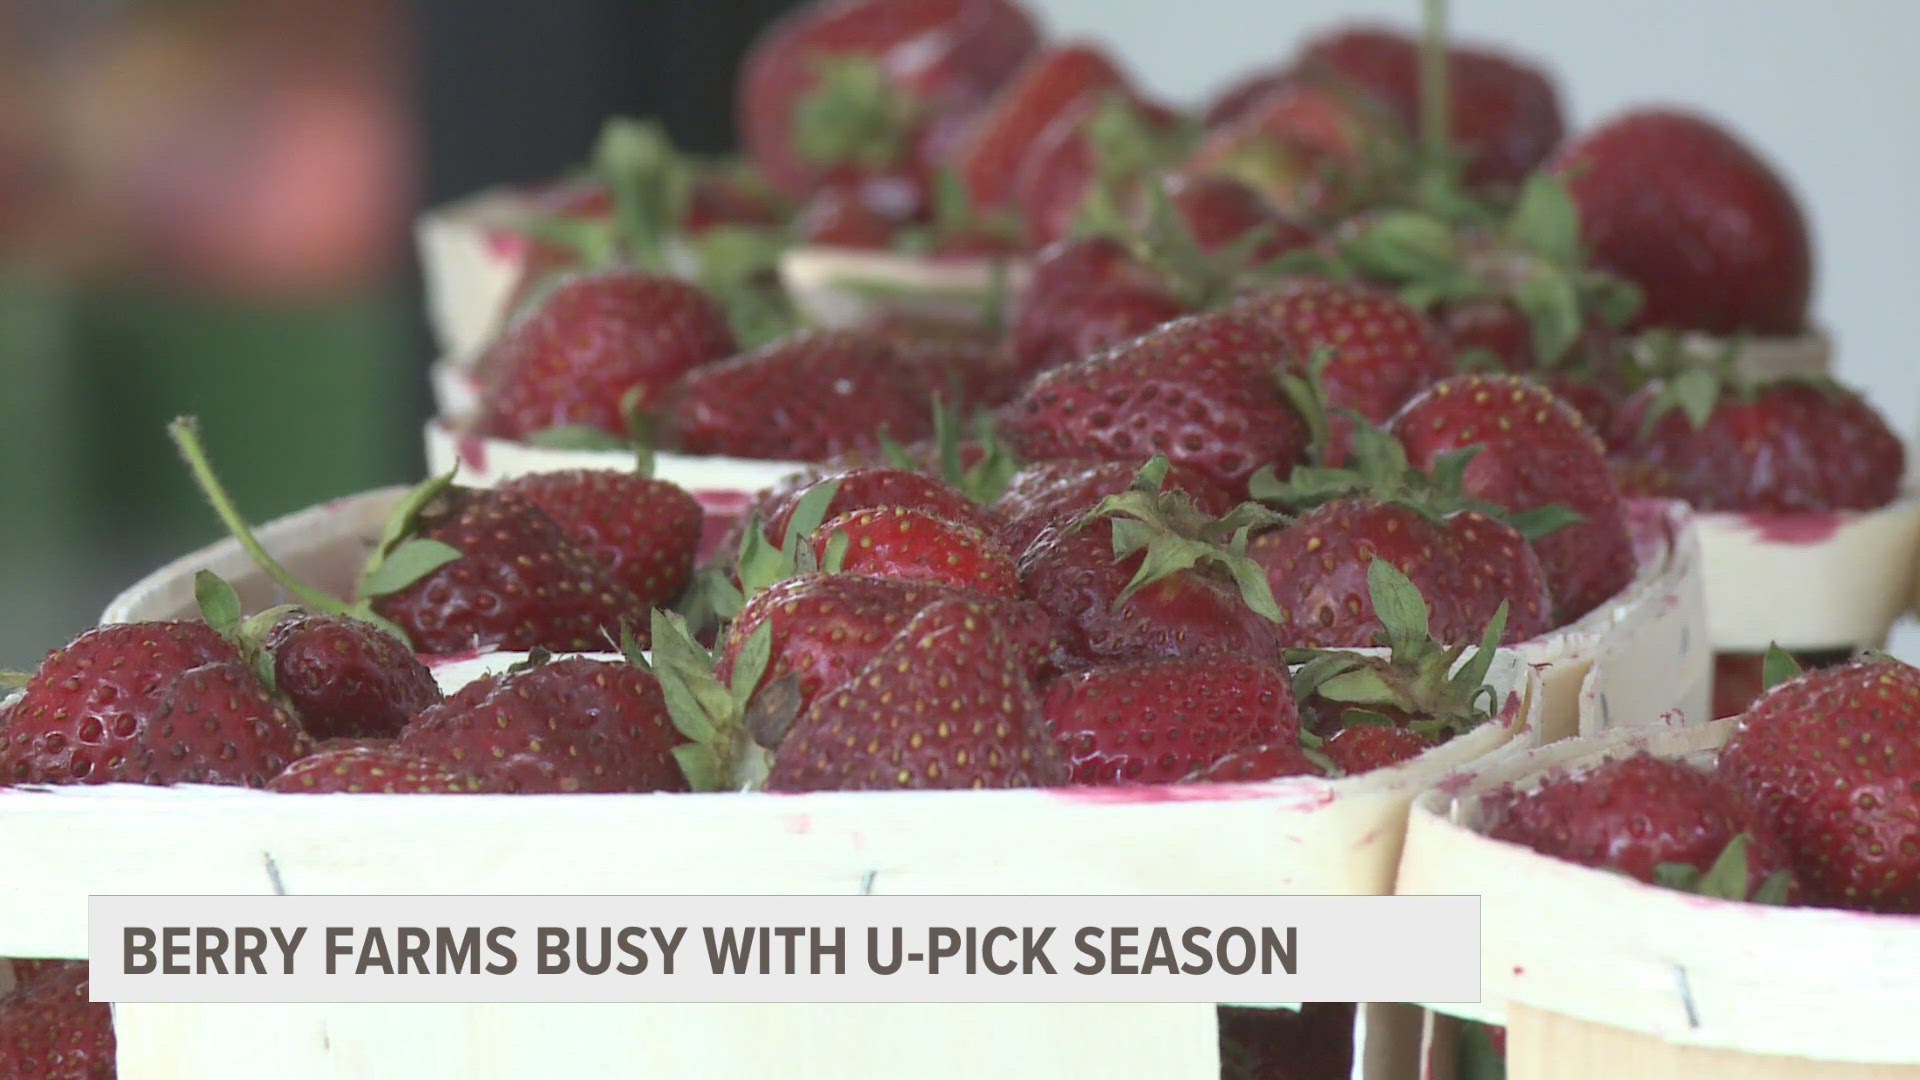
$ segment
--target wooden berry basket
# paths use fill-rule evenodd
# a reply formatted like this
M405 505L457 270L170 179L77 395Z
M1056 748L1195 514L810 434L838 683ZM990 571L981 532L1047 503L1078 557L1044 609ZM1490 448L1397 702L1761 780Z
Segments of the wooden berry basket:
M1028 271L1023 261L1007 258L930 258L892 252L802 245L783 252L779 267L781 285L803 319L810 324L830 328L854 328L891 316L958 326L981 326L995 305L1025 289Z
M1643 749L1665 756L1711 755L1728 738L1738 717L1702 725L1629 727L1552 745L1504 750L1480 763L1469 783L1425 793L1413 805L1397 888L1405 894L1478 894L1483 896L1483 1001L1477 1006L1434 1006L1454 1016L1507 1026L1507 1076L1512 1080L1596 1080L1629 1076L1641 1080L1873 1080L1920 1077L1920 1028L1911 1023L1920 993L1920 919L1739 904L1684 894L1549 858L1478 833L1478 796L1508 781L1523 782L1554 768L1576 768ZM1434 1014L1426 1029L1422 1080L1452 1080L1453 1024Z
M1884 643L1890 626L1913 602L1920 547L1920 496L1908 493L1886 507L1870 511L1791 515L1704 513L1697 515L1704 562L1711 641L1719 651L1758 653L1775 643L1790 649L1877 647Z

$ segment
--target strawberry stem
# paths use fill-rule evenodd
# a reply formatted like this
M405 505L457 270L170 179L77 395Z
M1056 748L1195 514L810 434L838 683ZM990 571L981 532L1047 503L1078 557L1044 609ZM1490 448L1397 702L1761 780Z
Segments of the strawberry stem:
M197 418L181 416L168 425L168 433L184 460L196 485L230 533L265 574L311 609L332 614L364 618L347 604L302 582L267 552L242 517L229 495L219 482L202 443Z
M1450 113L1446 0L1423 0L1422 41L1419 58L1420 98L1420 141L1429 168L1444 169L1448 158Z

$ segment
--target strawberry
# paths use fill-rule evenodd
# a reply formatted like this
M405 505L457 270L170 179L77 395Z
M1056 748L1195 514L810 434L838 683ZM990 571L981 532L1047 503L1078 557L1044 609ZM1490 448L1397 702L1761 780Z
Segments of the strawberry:
M980 529L915 509L887 506L849 512L822 524L807 540L819 565L831 571L923 582L1014 599L1024 595L1013 557Z
M1843 665L1808 672L1771 688L1747 713L1720 753L1718 772L1790 850L1794 872L1811 903L1877 912L1920 913L1920 670L1883 656L1868 656Z
M1303 359L1292 340L1279 330L1243 314L1223 313L1181 318L1119 348L1044 372L1010 405L1003 430L1014 451L1029 460L1092 455L1133 461L1143 454L1162 454L1219 482L1237 495L1244 491L1247 478L1264 466L1289 467L1306 455L1308 435L1305 421L1281 393L1278 370L1300 368Z
M771 657L755 689L793 675L801 710L823 693L852 677L874 657L915 614L939 600L962 598L979 614L993 620L1022 656L1029 672L1037 677L1050 669L1057 648L1055 623L1046 611L1033 603L953 590L934 584L848 574L801 576L778 582L750 597L719 645L715 674L724 685L731 685L737 661L763 625L771 627Z
M1309 756L1296 739L1283 739L1230 754L1183 778L1183 783L1250 783L1296 776L1327 777L1326 765Z
M1589 428L1601 436L1609 432L1625 394L1625 379L1620 360L1622 348L1617 332L1600 319L1585 320L1563 363L1543 365L1538 358L1532 323L1515 303L1500 298L1447 303L1432 313L1435 321L1463 368L1468 357L1477 353L1492 360L1501 370L1523 374L1547 387L1561 400L1575 409Z
M1250 543L1247 554L1264 568L1277 605L1287 615L1289 645L1313 648L1352 648L1372 645L1382 629L1365 586L1366 567L1378 556L1412 580L1432 606L1435 637L1447 644L1473 640L1503 602L1511 611L1504 643L1528 640L1550 628L1548 590L1538 559L1519 532L1484 514L1467 509L1435 519L1405 504L1366 498L1333 499L1303 515L1295 525L1263 534Z
M1401 170L1408 151L1405 133L1395 116L1367 97L1339 89L1289 81L1252 100L1240 113L1206 133L1181 170L1192 174L1229 176L1251 187L1281 212L1309 219L1333 218L1368 204Z
M1302 278L1273 291L1251 294L1233 302L1225 310L1246 315L1289 336L1299 356L1326 356L1319 374L1329 408L1354 410L1370 422L1383 423L1413 395L1452 372L1452 356L1436 328L1417 311L1392 295L1361 286ZM1334 416L1331 455L1339 461L1351 436L1344 417Z
M1121 286L1055 294L1022 302L1016 311L1012 346L1018 370L1030 376L1094 355L1112 347L1122 345L1192 311L1191 307L1162 289Z
M89 965L83 961L53 964L0 999L0 1075L37 1080L111 1080L116 1074L116 1046L111 1005L89 1001Z
M964 116L979 108L1019 67L1038 44L1038 30L1029 14L1011 0L837 0L802 5L770 26L752 46L741 68L736 102L737 126L747 153L776 189L798 199L836 172L887 170L911 162L924 129L946 116Z
M1378 724L1361 724L1341 728L1325 740L1319 750L1346 775L1356 775L1401 764L1417 757L1435 745L1432 738L1412 728Z
M1172 131L1157 121L1156 114L1122 92L1110 92L1089 97L1048 125L1023 158L1013 187L1014 201L1024 225L1024 237L1031 246L1041 246L1071 236L1086 225L1121 225L1127 206L1136 200L1141 181L1159 165L1171 163Z
M1741 899L1750 897L1778 902L1789 890L1786 852L1765 826L1750 819L1733 790L1712 774L1675 760L1656 757L1643 751L1570 774L1554 774L1530 791L1509 785L1487 796L1481 808L1489 836L1583 865L1613 869L1647 883L1676 884L1682 878L1709 875L1737 837L1746 837L1738 861L1741 872L1729 883Z
M804 205L796 218L794 227L798 237L807 244L861 250L889 250L901 223L890 219L860 197L858 189L847 185L823 187Z
M1104 498L1127 491L1145 463L1066 458L1033 463L1013 475L992 508L1003 523L994 534L1009 551L1024 552L1042 528L1066 523L1095 508ZM1235 507L1229 494L1208 477L1185 467L1170 466L1165 480L1169 487L1189 494L1198 510L1210 517L1223 517Z
M478 423L481 434L524 441L554 428L584 428L624 437L634 410L654 408L674 381L692 369L730 355L736 346L724 312L696 287L677 280L634 271L614 270L579 275L563 282L491 347L497 355L483 363L492 371Z
M264 645L271 657L272 685L292 708L306 732L316 740L343 737L385 738L395 736L412 715L442 699L433 675L403 642L369 623L344 616L298 612L276 621Z
M1383 626L1378 642L1390 648L1387 656L1338 650L1296 652L1290 656L1301 663L1292 681L1307 743L1316 747L1329 763L1350 776L1398 764L1490 719L1504 704L1484 680L1505 630L1507 608L1499 607L1475 641L1444 645L1433 636L1427 601L1408 578L1383 559L1375 558L1367 568L1368 597Z
M412 542L435 542L456 556L391 592L370 572L363 581L362 593L375 593L370 610L401 628L418 652L446 653L477 649L589 651L618 634L624 622L639 618L645 607L631 591L576 544L535 504L509 492L448 487L429 497L411 517Z
M1087 103L1109 93L1138 100L1126 74L1098 47L1077 41L1047 47L1032 55L975 121L955 160L973 204L985 210L1005 208L1013 197L1022 163L1054 122L1085 107Z
M1905 447L1876 409L1861 396L1826 379L1789 378L1754 384L1709 367L1695 367L1644 389L1622 407L1612 441L1614 466L1622 491L1629 495L1684 499L1700 510L1783 514L1875 509L1896 499L1905 466Z
M1391 424L1414 468L1433 470L1443 455L1479 446L1460 479L1464 495L1516 514L1561 505L1581 518L1532 542L1554 599L1556 624L1570 623L1620 593L1632 581L1638 566L1625 521L1619 489L1607 469L1605 449L1576 412L1544 387L1516 376L1462 375L1439 382L1406 406Z
M646 670L630 663L574 658L541 663L480 679L410 720L396 749L420 755L459 779L472 774L508 793L686 791L689 783L676 762L674 749L684 742L669 716L658 680Z
M846 332L810 332L788 338L751 353L690 372L672 391L663 439L680 452L776 460L821 460L852 449L876 447L883 431L897 441L910 441L931 433L930 394L892 345L876 337Z
M1285 671L1232 655L1162 659L1103 665L1059 677L1046 686L1041 709L1076 784L1169 783L1178 781L1234 752L1297 737L1299 721Z
M1305 226L1276 212L1255 188L1226 176L1175 174L1164 178L1165 193L1188 230L1203 251L1217 256L1252 234L1260 233L1261 239L1248 255L1254 263L1264 263L1314 242L1314 233Z
M996 516L976 504L951 485L922 473L880 465L801 474L800 483L773 488L756 503L755 514L761 519L768 541L778 544L785 535L794 510L808 494L833 484L833 494L822 510L823 519L838 517L859 510L888 507L912 509L988 532L997 524Z
M1127 491L1107 498L1083 517L1041 528L1020 558L1020 573L1029 593L1066 627L1071 654L1088 659L1111 661L1184 656L1235 655L1283 668L1280 618L1258 569L1244 554L1245 532L1276 517L1250 504L1216 520L1201 511L1184 491L1166 489L1167 460L1158 456L1142 470Z
M1060 294L1099 290L1109 287L1157 288L1161 283L1157 272L1141 261L1130 247L1112 236L1092 236L1056 241L1045 246L1034 256L1025 297L1029 300Z
M1353 429L1353 468L1301 468L1284 484L1270 471L1254 476L1251 487L1256 499L1300 515L1293 524L1255 536L1246 554L1264 569L1294 647L1347 648L1369 646L1384 629L1372 603L1371 567L1378 559L1409 579L1431 612L1433 636L1447 646L1473 640L1503 603L1509 608L1504 643L1530 639L1551 627L1549 593L1540 561L1527 542L1566 523L1566 509L1556 505L1509 519L1499 509L1464 496L1460 478L1475 451L1456 451L1437 459L1431 471L1410 468L1404 448L1387 432L1358 420Z
M193 418L179 418L168 432L217 516L264 573L311 611L350 616L378 623L421 653L442 654L482 649L585 651L620 634L623 624L645 610L637 597L575 544L546 513L522 497L507 492L454 487L451 473L419 485L393 509L361 573L357 601L350 604L299 581L263 548L214 474ZM241 617L237 598L231 598L218 622L237 625Z
M462 769L456 769L394 746L344 748L319 751L295 762L266 785L269 790L286 793L318 794L331 793L448 794L483 793L499 789L492 781Z
M770 791L1008 788L1060 784L1067 776L1055 753L1025 669L1023 653L988 615L961 601L944 599L922 609L845 684L818 697L781 741L765 786Z
M1449 134L1454 145L1466 158L1463 180L1472 187L1500 191L1515 189L1558 146L1565 128L1557 90L1550 75L1539 66L1495 50L1457 45L1447 52ZM1306 42L1293 62L1299 77L1365 91L1390 108L1409 131L1418 126L1420 115L1419 42L1411 35L1386 27L1348 27Z
M523 498L550 516L562 531L648 607L667 606L678 600L688 585L704 519L703 511L693 496L671 482L610 470L567 470L517 477L498 489Z
M1705 117L1670 109L1642 109L1623 113L1561 150L1551 167L1565 178L1578 205L1581 232L1597 263L1640 286L1646 300L1637 325L1724 334L1798 334L1805 329L1812 279L1811 241L1796 196L1766 161L1731 132Z
M104 626L88 631L46 659L0 730L0 779L8 783L203 783L260 786L306 750L306 735L244 664L235 648L204 623L152 622Z

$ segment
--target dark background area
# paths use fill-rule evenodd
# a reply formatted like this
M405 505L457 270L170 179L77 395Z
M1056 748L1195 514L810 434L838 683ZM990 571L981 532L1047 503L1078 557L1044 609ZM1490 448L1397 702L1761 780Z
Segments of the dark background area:
M200 415L224 479L251 520L263 521L330 497L418 478L423 471L419 427L431 410L424 369L434 353L421 310L409 218L423 209L494 184L553 177L584 157L604 119L612 115L659 116L682 146L702 153L730 149L732 83L737 61L760 28L794 0L166 0L91 5L90 18L73 18L67 0L28 0L0 11L0 667L21 668L92 623L106 602L151 569L219 536L219 528L187 482L163 434L173 415ZM354 78L394 60L392 77L368 74L386 121L404 135L404 214L394 216L373 260L312 287L256 289L240 281L199 276L98 208L31 196L99 187L67 175L64 155L111 159L113 140L143 138L138 112L168 88L173 63L184 101L207 73L229 63L252 81L234 99L280 81L318 34L347 58L323 85L356 102ZM196 215L220 214L217 198L194 203ZM82 138L63 138L76 110Z

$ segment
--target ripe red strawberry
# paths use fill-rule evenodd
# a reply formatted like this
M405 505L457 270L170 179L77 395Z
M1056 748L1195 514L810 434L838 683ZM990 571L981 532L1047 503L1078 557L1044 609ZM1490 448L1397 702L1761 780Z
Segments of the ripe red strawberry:
M1521 373L1549 388L1555 395L1575 409L1593 432L1605 436L1626 393L1621 361L1622 346L1617 332L1600 319L1586 318L1567 356L1554 366L1541 365L1536 354L1532 324L1513 301L1500 299L1446 303L1432 314L1456 359L1463 361L1475 350L1491 357L1503 371Z
M1024 553L1042 528L1064 524L1093 509L1105 498L1128 491L1145 462L1066 458L1037 462L1014 474L992 508L1003 523L994 534L1009 552ZM1210 517L1222 517L1234 508L1234 499L1213 480L1189 468L1170 465L1166 478L1167 487L1189 494L1200 511Z
M1013 189L1014 203L1025 226L1024 237L1030 246L1046 245L1070 236L1085 225L1118 226L1126 224L1127 210L1140 199L1142 185L1150 173L1169 163L1173 144L1171 125L1161 120L1157 111L1119 91L1089 96L1048 125L1024 156Z
M845 544L837 572L924 582L1019 600L1024 594L1013 558L997 542L977 528L916 509L888 506L853 511L828 520L807 539L820 566L830 565L836 544Z
M1115 286L1145 288L1158 288L1161 283L1157 272L1143 263L1127 245L1109 235L1059 240L1045 246L1034 256L1025 298L1029 300L1065 293L1097 290Z
M798 213L794 227L799 238L809 244L863 250L886 250L892 247L900 222L891 220L864 200L855 186L835 185L821 188Z
M1217 656L1162 659L1105 665L1061 676L1046 686L1041 709L1076 784L1174 783L1232 753L1298 737L1299 720L1285 671L1239 657Z
M1296 776L1326 777L1328 773L1323 765L1309 757L1296 739L1285 739L1231 754L1185 777L1182 782L1250 783Z
M1766 826L1751 819L1732 789L1713 775L1681 762L1641 753L1611 760L1578 773L1554 775L1530 791L1508 786L1488 796L1482 808L1489 836L1583 865L1614 869L1645 882L1659 882L1661 864L1684 865L1706 875L1737 835L1748 833L1746 895L1758 895L1770 877L1788 867L1787 853Z
M1312 245L1316 235L1302 224L1278 214L1256 189L1228 176L1175 174L1164 179L1165 193L1186 227L1203 251L1217 255L1259 230L1264 237L1248 254L1255 264L1272 260L1290 251Z
M298 760L266 785L275 792L311 794L342 793L434 794L472 794L499 790L495 783L465 769L456 769L421 755L391 746L368 746L323 750Z
M113 1080L116 1074L116 1045L110 1004L89 1001L89 966L84 960L53 965L0 999L0 1075L37 1080Z
M1920 913L1920 670L1892 659L1868 657L1836 667L1807 672L1768 691L1747 713L1721 752L1717 770L1789 849L1794 872L1811 903L1878 912Z
M1504 53L1476 47L1456 46L1448 50L1449 134L1454 146L1468 157L1464 178L1468 185L1498 189L1513 189L1557 147L1565 129L1556 88L1549 74L1540 67ZM1303 77L1367 91L1391 108L1409 131L1419 123L1419 42L1412 36L1390 28L1359 26L1344 29L1305 43L1295 60L1295 70Z
M705 517L695 497L671 482L610 470L568 470L525 475L501 485L499 489L524 498L549 515L564 533L647 606L667 606L678 600L688 585Z
M777 486L757 501L755 512L762 521L768 542L779 544L784 538L792 513L804 498L828 484L834 484L834 493L824 509L823 521L866 508L897 507L917 510L988 532L997 524L997 517L948 483L922 473L884 466L863 466L844 469L823 469L797 476L794 483Z
M1622 491L1629 495L1680 498L1701 510L1767 513L1798 513L1874 509L1895 499L1905 467L1905 447L1875 408L1858 394L1825 380L1785 379L1755 386L1700 384L1701 372L1688 372L1663 385L1648 386L1622 407L1613 439L1615 469Z
M1812 282L1811 241L1795 195L1764 159L1729 131L1705 117L1668 109L1643 109L1624 113L1567 146L1554 160L1553 169L1565 177L1579 209L1583 237L1596 263L1639 285L1645 297L1637 325L1727 334L1794 334L1804 331Z
M1407 146L1405 132L1392 114L1367 97L1339 89L1289 81L1252 100L1237 116L1206 133L1182 170L1196 174L1229 176L1251 187L1282 212L1310 219L1332 218L1366 205L1401 169Z
M265 643L272 660L273 685L293 709L303 728L315 739L394 737L411 716L442 698L432 674L405 643L367 622L343 616L300 612L276 621Z
M946 600L925 607L845 684L819 697L784 737L764 788L770 791L1004 788L1053 785L1065 782L1066 772L1053 750L1019 646L1010 641L991 617L961 601Z
M722 685L728 685L743 648L762 625L772 625L771 658L759 686L764 687L791 673L796 676L798 697L802 710L823 692L844 683L867 664L919 611L940 600L962 598L979 614L993 620L1024 659L1027 671L1038 678L1052 667L1057 649L1055 623L1045 610L1032 603L958 591L931 584L849 574L801 576L778 582L749 598L718 648L714 670Z
M1378 724L1361 724L1338 729L1320 746L1320 751L1347 775L1356 775L1397 765L1413 759L1437 744L1432 738L1408 727Z
M1019 371L1030 376L1095 355L1111 347L1121 345L1191 312L1191 307L1160 288L1121 286L1058 293L1026 300L1016 309L1012 347Z
M402 735L397 749L417 753L457 775L471 773L509 793L686 791L689 783L673 756L675 747L685 742L670 719L659 683L651 673L634 664L575 658L542 663L527 669L483 678L415 717Z
M1303 359L1290 336L1245 314L1219 313L1180 319L1116 349L1044 372L1009 408L1003 434L1016 453L1029 460L1093 455L1119 460L1137 460L1142 454L1162 454L1221 483L1236 495L1244 492L1247 478L1265 465L1286 469L1304 458L1308 440L1305 422L1280 391L1279 370L1300 370Z
M1244 656L1274 667L1285 666L1281 627L1252 608L1234 582L1203 570L1176 570L1122 598L1146 558L1144 550L1115 561L1112 520L1102 518L1077 529L1072 522L1042 528L1018 562L1026 591L1065 625L1071 653L1088 659L1112 661L1184 656ZM1212 553L1222 559L1228 554L1220 548Z
M1363 286L1302 278L1274 291L1248 295L1225 309L1247 315L1282 331L1292 339L1298 355L1310 358L1323 353L1328 360L1320 376L1330 408L1352 409L1370 421L1382 424L1416 393L1453 372L1452 355L1436 327L1419 312L1392 295ZM1342 459L1351 434L1345 418L1332 416L1332 453L1336 461Z
M1460 375L1438 383L1407 405L1391 425L1414 467L1431 471L1443 455L1477 446L1481 448L1467 465L1462 481L1464 495L1517 514L1558 504L1581 518L1532 542L1555 602L1556 625L1572 622L1620 593L1632 581L1638 566L1625 522L1619 489L1608 471L1604 447L1578 414L1543 386L1513 375Z
M203 623L168 622L112 625L91 629L45 659L0 731L0 780L9 783L203 783L260 786L306 750L306 736L241 661L236 649Z
M417 651L434 655L478 649L588 651L618 638L623 623L634 622L644 637L644 605L621 582L572 541L551 518L528 500L508 492L449 487L428 499L413 518L411 536L444 544L459 555L399 589L372 598L371 610L402 628Z
M621 437L630 430L625 409L656 407L669 386L687 371L730 355L736 346L724 312L696 287L676 280L633 271L617 270L579 275L560 285L497 341L479 427L483 434L520 440L557 427L588 427Z
M1074 113L1099 96L1111 93L1137 98L1126 75L1100 48L1079 42L1054 45L1033 54L979 116L955 159L974 206L990 210L1005 207L1012 198L1022 162L1055 120Z
M851 450L876 448L883 430L899 443L912 441L931 433L931 394L891 344L877 337L846 332L812 332L791 337L756 351L690 372L671 394L664 438L680 452L775 460L817 461Z
M1538 558L1518 531L1484 514L1466 509L1434 519L1430 513L1402 503L1366 497L1336 498L1305 513L1294 525L1260 534L1248 546L1248 556L1265 568L1275 602L1287 616L1285 632L1290 646L1313 648L1351 648L1371 646L1385 629L1375 613L1368 582L1369 567L1377 557L1411 579L1428 605L1433 638L1448 646L1477 640L1503 602L1509 606L1504 643L1528 640L1551 627L1548 591Z
M729 226L765 229L778 228L781 223L780 209L757 175L743 171L710 173L695 176L690 183L682 230L689 236L701 236L714 229Z
M795 198L804 196L837 169L884 170L910 161L920 130L936 117L968 114L982 105L1019 67L1038 43L1038 30L1030 16L1011 0L839 0L801 5L767 29L751 48L741 68L736 107L738 129L747 152L775 188Z
M1766 653L1716 652L1714 659L1711 712L1712 718L1723 718L1742 714L1761 697L1766 688ZM1851 649L1832 650L1796 650L1791 653L1793 659L1802 670L1845 664L1854 656Z

